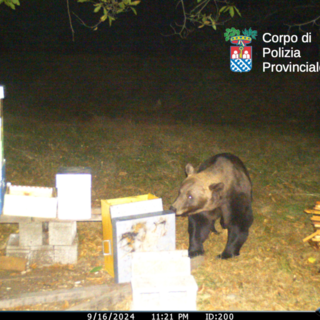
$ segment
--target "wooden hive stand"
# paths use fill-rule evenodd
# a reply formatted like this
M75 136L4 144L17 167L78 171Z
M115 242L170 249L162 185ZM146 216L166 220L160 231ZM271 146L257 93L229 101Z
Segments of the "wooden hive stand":
M314 227L315 231L314 233L303 239L303 242L309 242L310 244L318 249L320 249L320 201L317 201L315 207L314 205L313 209L308 209L304 210L305 213L312 214L311 219L311 221Z

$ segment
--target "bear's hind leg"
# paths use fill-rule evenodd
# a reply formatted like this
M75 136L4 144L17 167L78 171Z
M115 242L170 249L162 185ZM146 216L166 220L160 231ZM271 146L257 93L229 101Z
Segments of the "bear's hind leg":
M188 217L189 223L188 229L189 237L189 258L195 257L199 255L204 255L203 243L207 238L209 234L212 229L212 221L206 217L203 213L197 213L199 214L192 215Z

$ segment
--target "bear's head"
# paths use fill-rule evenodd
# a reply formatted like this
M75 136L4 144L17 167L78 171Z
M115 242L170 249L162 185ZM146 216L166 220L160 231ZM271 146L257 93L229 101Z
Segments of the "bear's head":
M195 173L195 170L191 164L187 164L186 169L187 178L183 182L180 188L178 196L170 208L173 211L178 215L186 214L191 215L206 211L211 211L221 206L223 198L224 184L223 182L219 181L218 177L213 176L209 173L205 171L199 173Z

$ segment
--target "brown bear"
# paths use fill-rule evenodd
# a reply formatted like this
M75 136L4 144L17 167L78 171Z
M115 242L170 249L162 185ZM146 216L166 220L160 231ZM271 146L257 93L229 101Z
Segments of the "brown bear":
M249 228L253 222L253 217L251 204L252 198L252 184L247 169L241 160L235 155L228 153L224 153L213 156L202 163L196 173L192 165L188 164L186 167L187 178L183 181L177 198L170 208L177 215L187 214L189 221L188 229L189 237L189 254L190 258L204 254L203 244L211 231L217 233L215 226L215 221L220 218L220 223L223 229L228 228L228 238L226 246L223 252L216 257L226 259L240 255L240 249L247 239L249 232Z

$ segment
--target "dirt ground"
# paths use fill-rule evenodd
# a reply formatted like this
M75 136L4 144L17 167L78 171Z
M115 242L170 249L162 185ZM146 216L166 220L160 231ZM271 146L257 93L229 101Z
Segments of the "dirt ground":
M96 256L88 256L86 253L86 244L79 244L79 258L76 264L65 265L57 264L50 266L39 266L35 264L28 266L27 270L23 272L17 272L5 270L0 270L0 294L1 300L16 298L18 295L34 292L38 293L59 290L67 290L75 288L95 286L109 284L112 286L115 283L113 278L107 272L100 267L104 265L104 259L101 252L101 245L94 248L97 252ZM63 310L71 307L86 300L76 301L64 301L52 303L45 303L30 305L25 305L13 308L5 308L1 310ZM94 222L90 223L79 223L78 231L86 228L85 234L91 233L96 233L102 237L101 232L101 222ZM6 225L0 225L2 236L4 228L13 231L18 227L13 225L6 227ZM2 246L1 255L5 255L4 244L3 242ZM107 310L110 306L105 305L100 308ZM92 242L89 246L94 246ZM95 271L98 266L99 271Z

